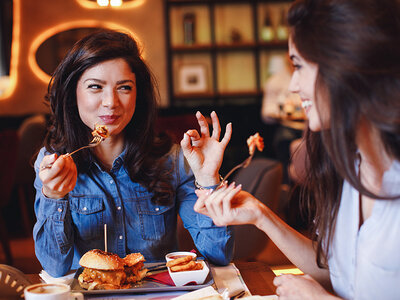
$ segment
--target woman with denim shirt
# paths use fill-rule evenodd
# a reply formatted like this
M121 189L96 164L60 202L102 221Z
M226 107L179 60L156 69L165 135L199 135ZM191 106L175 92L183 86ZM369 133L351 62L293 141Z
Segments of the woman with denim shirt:
M79 268L79 258L89 250L104 247L104 224L107 224L107 250L123 257L132 252L141 252L148 261L162 261L166 253L178 250L176 232L178 213L189 231L199 252L212 262L223 265L229 263L232 257L233 243L232 230L228 227L216 227L210 218L194 212L193 207L196 200L193 174L179 147L173 144L166 135L156 136L154 129L156 114L156 96L150 71L142 59L136 42L127 34L106 30L88 36L78 41L56 69L50 82L47 97L52 113L51 123L44 144L35 163L36 178L34 183L36 190L35 210L37 219L34 229L35 251L42 266L50 275L58 277L66 274L69 270ZM223 152L229 139L230 125L224 138L219 142L219 125L217 117L213 112L214 135L203 140L203 146L213 151ZM71 157L63 155L87 144L92 139L91 132L96 124L106 125L110 135L96 147L81 150ZM199 184L211 187L219 183L219 175L206 170L198 179ZM220 165L222 161L213 158L210 165Z

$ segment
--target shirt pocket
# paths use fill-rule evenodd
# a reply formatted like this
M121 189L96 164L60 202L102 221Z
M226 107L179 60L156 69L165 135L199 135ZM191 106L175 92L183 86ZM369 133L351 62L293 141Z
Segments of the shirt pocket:
M85 240L92 240L102 238L103 234L104 203L102 198L93 196L90 197L86 196L70 196L70 206L72 218L74 223L77 228L77 235L80 239Z
M166 234L171 233L167 231L175 230L175 227L171 224L176 224L176 216L173 204L166 206L155 204L151 202L150 193L148 197L139 197L137 202L137 206L141 229L141 235L144 240L161 240Z

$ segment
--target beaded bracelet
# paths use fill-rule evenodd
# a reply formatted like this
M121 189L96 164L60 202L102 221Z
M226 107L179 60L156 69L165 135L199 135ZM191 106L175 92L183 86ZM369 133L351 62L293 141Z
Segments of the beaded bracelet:
M210 189L216 187L218 187L221 183L223 179L224 178L220 175L219 174L220 183L217 184L212 186L206 187L201 186L195 179L194 183L195 187L200 190L205 190Z

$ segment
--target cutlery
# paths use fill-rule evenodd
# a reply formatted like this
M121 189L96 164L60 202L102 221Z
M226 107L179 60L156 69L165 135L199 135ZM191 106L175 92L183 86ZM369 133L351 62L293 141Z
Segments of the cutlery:
M66 153L68 154L64 155L68 157L71 156L77 152L81 150L86 148L90 148L98 146L105 138L104 138L100 136L96 135L90 142L88 145L81 147L77 149L70 153ZM54 163L52 163L41 167L40 170L42 170L47 168L51 168Z
M243 168L244 168L248 167L254 155L254 153L253 153L241 163L232 168L222 179L220 183L215 190L219 189L224 183L230 175L231 175L238 169L242 167Z

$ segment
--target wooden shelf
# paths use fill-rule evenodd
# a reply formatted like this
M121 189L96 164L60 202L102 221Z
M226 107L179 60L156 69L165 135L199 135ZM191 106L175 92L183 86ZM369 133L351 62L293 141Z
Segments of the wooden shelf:
M261 104L263 92L263 84L268 75L270 55L287 54L288 42L284 40L275 40L267 42L261 40L260 31L266 9L269 5L275 6L275 13L290 5L291 0L165 0L166 20L168 85L171 106L187 103L197 103L204 98L204 103L218 105L228 102L242 104L247 101L250 105L256 103ZM181 93L179 85L181 81L179 65L205 65L207 88L210 92L198 93ZM183 19L186 14L194 15L194 21L195 43L190 45L184 43L184 32ZM231 42L234 33L238 33L239 41Z

